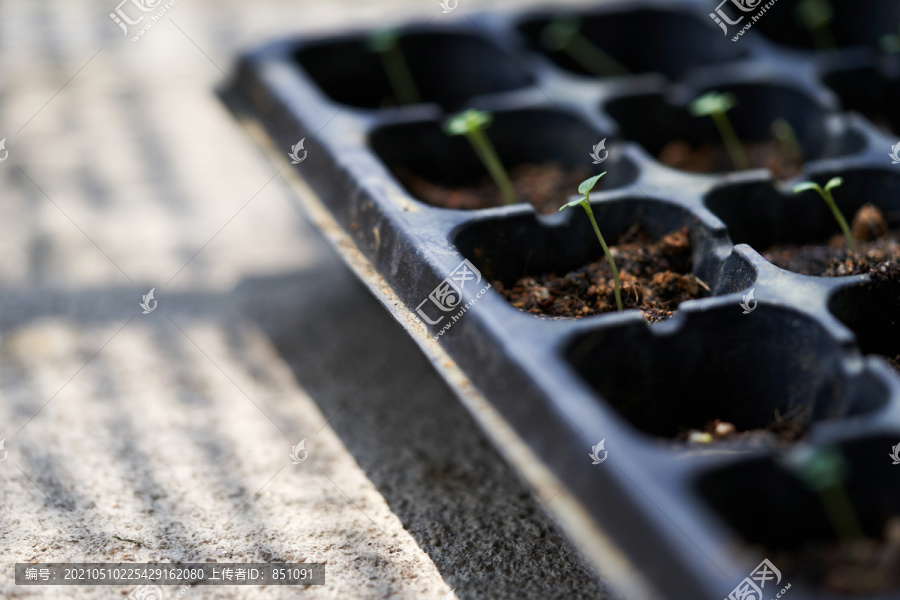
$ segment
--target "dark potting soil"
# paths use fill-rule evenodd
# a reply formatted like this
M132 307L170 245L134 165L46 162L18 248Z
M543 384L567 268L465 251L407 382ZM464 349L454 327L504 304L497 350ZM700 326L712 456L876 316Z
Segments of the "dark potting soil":
M812 543L793 552L767 553L783 572L818 585L821 589L838 594L868 595L900 589L900 517L894 516L885 522L880 539L867 537L839 542Z
M886 272L890 270L892 265L900 265L900 230L888 231L888 222L878 208L870 204L865 204L853 217L851 230L856 248L855 256L850 254L845 238L839 234L832 236L826 244L810 244L806 245L786 244L776 244L761 253L768 261L784 269L806 275L832 277L863 274L879 271Z
M675 140L667 143L658 154L658 160L669 167L692 173L721 173L735 170L724 144L720 142L707 144L695 148L687 142L680 140ZM765 168L770 170L776 179L788 179L802 171L803 157L792 152L782 143L776 140L764 142L742 143L747 160L751 168Z
M638 308L644 312L645 319L652 322L664 320L672 316L680 302L707 295L709 287L692 273L692 248L689 230L685 228L668 233L658 240L653 239L639 225L635 225L611 246L610 250L619 271L622 301L625 309ZM491 283L514 307L534 315L561 318L578 318L617 310L612 272L605 255L596 261L563 275L553 273L522 277L509 287L497 281Z
M803 407L801 406L794 410L783 415L776 411L772 422L765 427L741 431L736 428L732 423L718 419L709 422L701 430L689 429L684 429L677 435L676 439L693 444L706 444L726 440L737 440L753 442L757 440L763 441L770 438L773 433L778 442L793 442L801 438L806 432L807 424L803 416Z
M540 164L523 164L510 169L509 174L519 202L527 202L533 205L539 214L548 214L557 212L570 196L578 195L578 187L581 182L597 174L587 166L571 167L555 162L549 162ZM440 207L467 210L489 208L503 205L503 199L497 186L487 174L473 185L457 188L450 188L439 185L406 169L398 168L393 172L403 185L417 198L431 205Z
M772 263L787 270L806 275L833 277L852 275L869 274L873 286L891 286L898 291L897 308L900 312L900 230L889 231L888 222L878 208L868 203L859 209L853 218L851 229L857 253L850 255L845 238L839 234L832 237L827 244L809 245L776 244L763 252L763 256ZM900 354L883 356L896 370L900 372Z

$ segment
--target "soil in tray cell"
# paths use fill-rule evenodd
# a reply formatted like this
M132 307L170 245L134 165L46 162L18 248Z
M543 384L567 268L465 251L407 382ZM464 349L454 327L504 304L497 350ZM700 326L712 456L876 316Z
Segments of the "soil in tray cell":
M709 287L691 272L692 262L692 246L688 228L673 231L656 240L647 234L639 225L635 225L611 246L610 250L619 271L622 301L625 309L637 308L643 311L646 320L653 322L670 318L681 302L707 295ZM521 278L508 288L498 281L491 283L512 305L521 310L538 316L560 318L579 318L617 310L612 272L605 256L576 270L563 274L551 273Z
M548 162L540 164L524 164L511 168L509 174L519 202L529 202L539 214L550 214L558 211L567 197L576 193L580 183L595 174L589 167L568 167L556 162ZM490 177L486 176L473 185L459 188L444 187L404 169L398 169L396 173L398 178L416 198L437 207L469 210L503 206L503 199L497 186Z
M824 244L775 244L762 253L765 258L775 265L790 271L806 275L832 277L872 273L898 280L900 260L900 230L889 230L887 221L879 209L871 204L865 204L854 216L851 229L856 247L854 254L850 254L845 238L839 234L834 235Z
M722 142L706 144L696 147L682 140L675 140L666 144L659 153L658 160L667 166L687 172L704 174L728 172L735 170L725 146ZM776 140L765 142L742 143L750 168L765 168L771 171L774 177L779 180L789 179L802 171L803 157L799 152Z

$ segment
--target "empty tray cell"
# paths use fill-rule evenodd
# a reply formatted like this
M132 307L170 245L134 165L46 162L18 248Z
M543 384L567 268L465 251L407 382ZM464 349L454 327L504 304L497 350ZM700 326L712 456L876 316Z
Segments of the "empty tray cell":
M650 326L640 322L614 326L577 337L566 349L567 360L592 388L636 428L654 436L684 438L689 431L705 430L718 420L732 425L741 438L749 441L792 440L802 435L813 421L845 417L876 408L885 398L872 392L871 377L846 375L841 367L841 348L817 322L792 310L760 304L752 314L744 315L736 299L735 304L702 311L686 311L677 330L670 327Z
M571 207L564 219L540 220L532 214L478 221L461 229L454 241L460 252L475 264L513 306L535 315L554 317L581 317L616 310L613 281L605 255L588 219L581 207ZM653 318L670 316L682 300L705 296L714 286L718 268L712 257L713 234L687 210L674 204L643 198L627 198L592 203L592 210L615 259L622 283L622 297L625 308L640 308Z
M761 182L723 186L710 192L705 200L706 206L727 224L732 241L750 245L771 262L782 268L807 275L822 276L839 276L865 273L887 260L900 261L900 173L879 169L853 169L815 177L815 181L823 187L833 176L841 176L843 184L831 190L834 200L851 227L857 253L850 257L840 226L827 205L815 191L794 194L791 190L780 192L769 183Z
M890 34L897 35L900 27L900 4L891 0L778 0L775 6L767 11L753 26L771 40L794 48L826 50L859 46L879 47L882 36ZM734 14L744 14L733 9ZM744 13L753 16L756 12Z
M603 77L653 72L661 73L673 79L681 79L690 69L704 65L736 59L742 54L739 48L721 43L720 36L700 19L692 15L667 10L641 9L628 11L587 14L565 13L525 21L519 28L527 39L530 47L548 56L556 65L578 74ZM652 40L652 43L636 43L637 39Z
M865 142L859 134L850 132L841 124L829 119L832 115L799 90L783 86L764 84L735 84L719 86L712 91L732 95L736 105L727 112L727 118L743 148L743 153L750 168L768 168L779 180L799 174L804 161L842 156L861 151ZM607 103L605 109L621 125L623 137L641 144L649 153L670 167L693 173L714 173L734 170L736 160L730 154L711 116L693 116L686 105L673 105L661 93L617 98Z
M588 123L570 113L543 109L525 109L493 113L493 122L484 130L511 179L519 201L529 201L539 212L554 213L573 195L582 181L603 171L610 171L599 183L596 189L607 189L628 184L637 178L637 167L621 155L611 140L606 144L610 156L601 169L593 164L589 155L593 147L606 137ZM449 136L442 130L442 123L432 120L381 127L369 137L372 148L414 198L429 204L446 208L472 209L503 205L501 193L465 136Z
M900 94L900 80L896 77L886 77L877 68L868 68L843 70L834 72L825 77L824 81L839 97L845 109L859 112L869 119L884 132L893 135L900 133L900 106L895 100Z
M900 590L900 496L897 492L896 467L890 455L900 440L899 432L893 437L878 436L833 446L814 448L797 448L781 459L761 459L703 475L698 480L699 493L732 528L763 557L767 557L781 573L784 581L855 597L881 592ZM897 598L880 594L878 598Z
M448 109L455 109L474 96L508 91L528 86L532 81L503 51L488 41L473 35L453 33L421 33L401 31L394 40L360 36L310 45L299 49L294 57L325 95L336 102L356 107L372 109L418 102L434 102Z
M841 288L829 299L829 310L854 332L861 350L867 354L881 355L896 369L900 372L900 263L894 263L892 267L887 265L880 266L871 276L871 281Z

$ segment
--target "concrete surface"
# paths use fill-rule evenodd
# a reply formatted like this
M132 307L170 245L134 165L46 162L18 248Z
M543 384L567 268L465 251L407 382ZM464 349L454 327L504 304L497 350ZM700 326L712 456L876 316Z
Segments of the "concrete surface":
M294 210L286 186L212 94L239 49L285 33L354 24L376 25L410 13L440 17L437 1L375 3L181 0L137 43L130 42L107 16L118 2L4 0L0 5L0 133L10 154L0 167L0 427L8 455L0 467L0 598L125 598L131 587L16 587L13 563L32 561L302 561L327 563L327 585L313 588L193 587L184 598L609 598L405 335ZM292 446L305 438L309 459L295 466L289 457ZM144 316L138 302L153 287L158 309ZM462 0L456 19L485 5Z

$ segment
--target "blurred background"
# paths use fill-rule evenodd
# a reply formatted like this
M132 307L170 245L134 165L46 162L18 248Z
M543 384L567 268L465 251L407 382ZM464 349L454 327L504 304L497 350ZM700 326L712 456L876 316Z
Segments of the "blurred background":
M453 15L442 15L437 0L362 2L180 0L135 43L109 17L118 0L3 1L0 5L0 136L9 155L0 165L0 433L8 455L0 467L0 598L125 598L131 587L15 587L15 562L218 561L326 562L327 585L313 588L190 588L184 598L610 598L497 454L414 345L296 211L277 168L246 137L213 93L228 76L237 53L277 37L421 18L464 18L493 4L462 0ZM292 465L290 450L302 440L309 459ZM156 308L146 315L139 304L152 288Z

